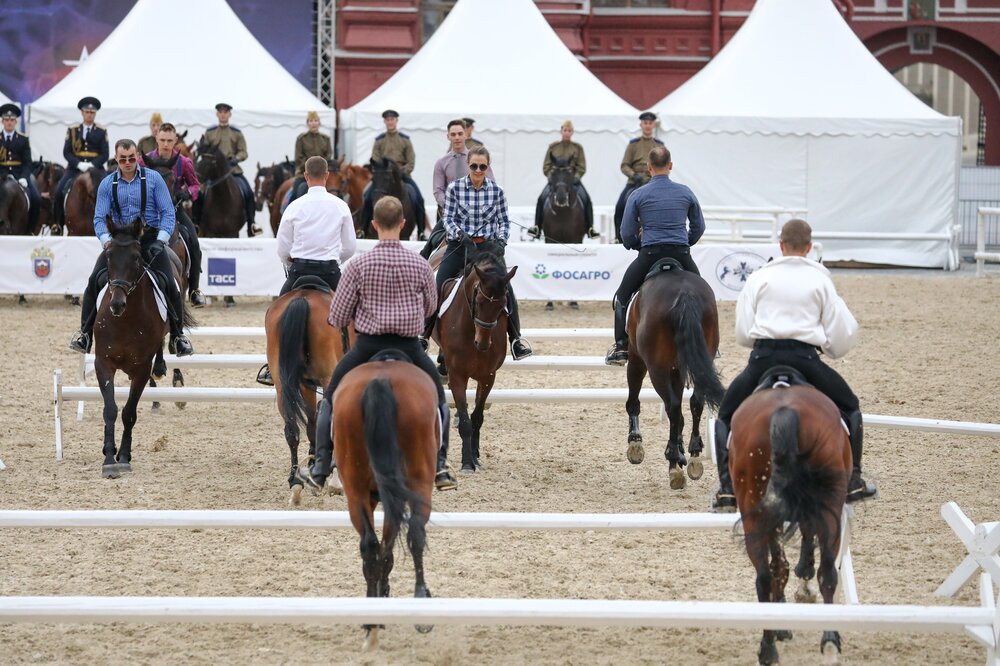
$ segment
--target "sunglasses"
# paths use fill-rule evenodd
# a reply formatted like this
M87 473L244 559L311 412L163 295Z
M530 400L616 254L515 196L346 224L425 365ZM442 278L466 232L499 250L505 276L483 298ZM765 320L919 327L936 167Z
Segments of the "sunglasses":
M120 164L131 164L137 162L137 157L133 155L133 156L122 157L116 158L116 162Z
M485 164L469 164L468 166L470 171L481 171L485 172L489 169L489 165Z

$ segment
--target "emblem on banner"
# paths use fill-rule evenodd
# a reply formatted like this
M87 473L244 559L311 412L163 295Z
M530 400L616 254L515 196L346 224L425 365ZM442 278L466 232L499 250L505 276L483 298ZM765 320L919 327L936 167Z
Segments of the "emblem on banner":
M208 260L208 284L214 286L221 286L232 287L236 286L236 258L218 258L210 257Z
M537 264L535 267L535 272L532 273L532 276L537 279L545 279L549 277L549 275L544 264Z
M749 252L737 252L728 255L719 261L716 270L716 277L722 285L734 291L740 291L751 274L765 264L765 259L756 254Z
M34 276L40 279L46 279L51 274L53 261L55 254L48 248L44 247L40 247L34 249L31 255Z

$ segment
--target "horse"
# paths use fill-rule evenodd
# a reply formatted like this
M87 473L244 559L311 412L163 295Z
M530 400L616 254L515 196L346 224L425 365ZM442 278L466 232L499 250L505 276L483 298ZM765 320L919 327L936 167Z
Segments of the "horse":
M341 197L348 205L352 213L356 215L363 205L363 195L366 187L371 181L373 173L363 166L344 164L344 155L336 160L331 162L326 184L327 191Z
M276 197L277 190L285 181L294 178L295 166L293 162L286 160L285 162L275 163L268 167L262 167L258 161L257 166L257 171L254 181L255 206L257 211L262 211L265 202L272 214L276 204L280 203L281 199Z
M265 315L265 325L267 360L273 376L279 413L284 421L284 432L290 453L290 472L288 480L291 491L291 506L298 506L301 501L302 483L297 478L300 423L305 424L309 445L309 458L315 455L317 388L326 386L338 361L343 357L345 350L341 331L330 326L327 321L333 296L326 285L317 279L306 277L296 282L296 287L271 303Z
M371 199L372 207L384 196L391 195L399 199L403 206L405 223L400 232L400 238L406 240L410 238L415 227L415 218L414 207L403 179L403 173L398 164L386 157L378 161L372 161L369 165L369 169L372 175L371 182ZM356 215L355 220L355 226L361 238L377 238L370 219L363 219L368 215Z
M719 346L718 312L714 293L708 283L697 274L682 270L678 262L668 259L656 263L631 304L628 321L630 348L627 366L628 396L625 405L629 420L627 458L633 464L640 464L644 457L643 440L639 425L640 404L639 395L647 370L655 390L663 402L670 424L668 443L664 453L669 465L669 480L671 489L683 489L686 483L682 467L687 466L688 477L696 481L703 473L703 465L699 457L704 447L699 429L702 412L706 403L715 408L720 404L725 391L714 365L714 358ZM689 444L690 462L685 456L682 438L684 421L681 408L685 379L694 387L691 399L692 431Z
M455 280L447 282L442 288L441 301L457 286L460 291L455 296L453 304L438 319L433 333L448 366L448 384L454 398L459 420L459 432L462 439L462 471L475 472L480 466L480 436L486 400L495 381L496 372L503 364L506 354L507 315L506 310L508 285L517 270L517 266L506 272L499 258L492 254L484 253L468 266L460 284ZM466 392L470 378L477 381L475 407L470 420Z
M549 194L543 207L544 243L581 243L587 231L586 216L583 202L576 191L575 159L561 160L552 157L553 166L548 178ZM550 300L544 307L548 312L555 308ZM578 302L572 300L568 305L573 309L578 309Z
M69 236L94 236L94 217L97 193L100 183L107 174L103 167L95 164L90 170L75 177L66 196L64 210L65 225Z
M783 602L789 569L782 545L798 529L801 534L801 551L795 574L801 580L795 601L814 603L817 597L807 583L816 573L814 554L817 537L820 553L818 580L824 603L831 605L837 585L842 534L841 523L852 466L849 438L837 407L830 399L806 383L791 368L776 367L766 372L759 388L734 412L729 450L729 465L742 521L747 553L756 571L756 589L759 602ZM775 640L791 639L790 631L764 631L758 654L760 664L773 664L779 662ZM819 648L829 662L835 661L842 645L838 631L825 631Z
M130 471L132 431L136 421L136 407L151 373L153 361L158 352L162 353L163 340L168 331L168 325L159 314L149 273L144 264L140 243L143 230L143 220L137 219L132 225L112 228L112 240L107 252L108 288L100 302L94 328L95 336L95 372L104 402L104 436L102 477L117 478ZM120 449L115 448L115 426L118 410L115 400L114 377L118 370L125 372L131 381L129 396L122 413L123 431ZM173 276L180 284L184 283L177 257L168 249L171 254ZM194 321L185 307L182 316L185 326L193 325Z
M202 140L198 146L195 169L202 186L197 206L193 210L199 213L195 222L199 228L199 237L212 238L236 238L245 222L242 196L239 187L233 179L232 167L218 145ZM236 304L234 298L228 295L223 298L227 308Z
M6 177L0 183L0 235L28 235L31 231L28 224L28 201L26 192L14 177Z
M38 161L33 164L33 174L36 180L36 185L42 201L42 205L39 216L39 223L37 228L30 232L37 235L43 229L48 228L52 231L53 219L53 203L51 192L64 174L64 167L56 163L44 161Z
M389 577L394 564L394 544L401 529L407 530L407 544L413 560L416 580L414 594L415 598L429 598L431 594L425 582L423 557L426 541L425 525L429 521L441 425L437 412L437 392L432 380L419 368L406 361L405 355L389 350L347 373L337 388L333 401L334 451L352 524L360 536L360 548L368 597L390 597ZM365 625L366 637L364 649L377 648L380 625ZM380 500L383 506L384 518L381 545L376 535L373 512ZM418 625L417 629L423 633L430 631L432 626Z

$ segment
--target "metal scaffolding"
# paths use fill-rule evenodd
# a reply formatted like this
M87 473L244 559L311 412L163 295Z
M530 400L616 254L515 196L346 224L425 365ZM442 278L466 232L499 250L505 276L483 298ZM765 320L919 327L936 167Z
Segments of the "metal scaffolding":
M334 104L334 52L336 39L335 0L314 0L314 30L315 54L314 61L315 83L315 95L332 108Z

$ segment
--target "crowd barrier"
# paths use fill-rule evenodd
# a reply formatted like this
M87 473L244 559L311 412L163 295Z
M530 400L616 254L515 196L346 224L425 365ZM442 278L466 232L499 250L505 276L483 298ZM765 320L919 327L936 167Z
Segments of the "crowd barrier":
M986 219L989 217L1000 217L1000 208L996 208L980 207L977 212L976 251L974 255L977 266L977 276L982 276L985 262L1000 262L1000 252L986 252Z

